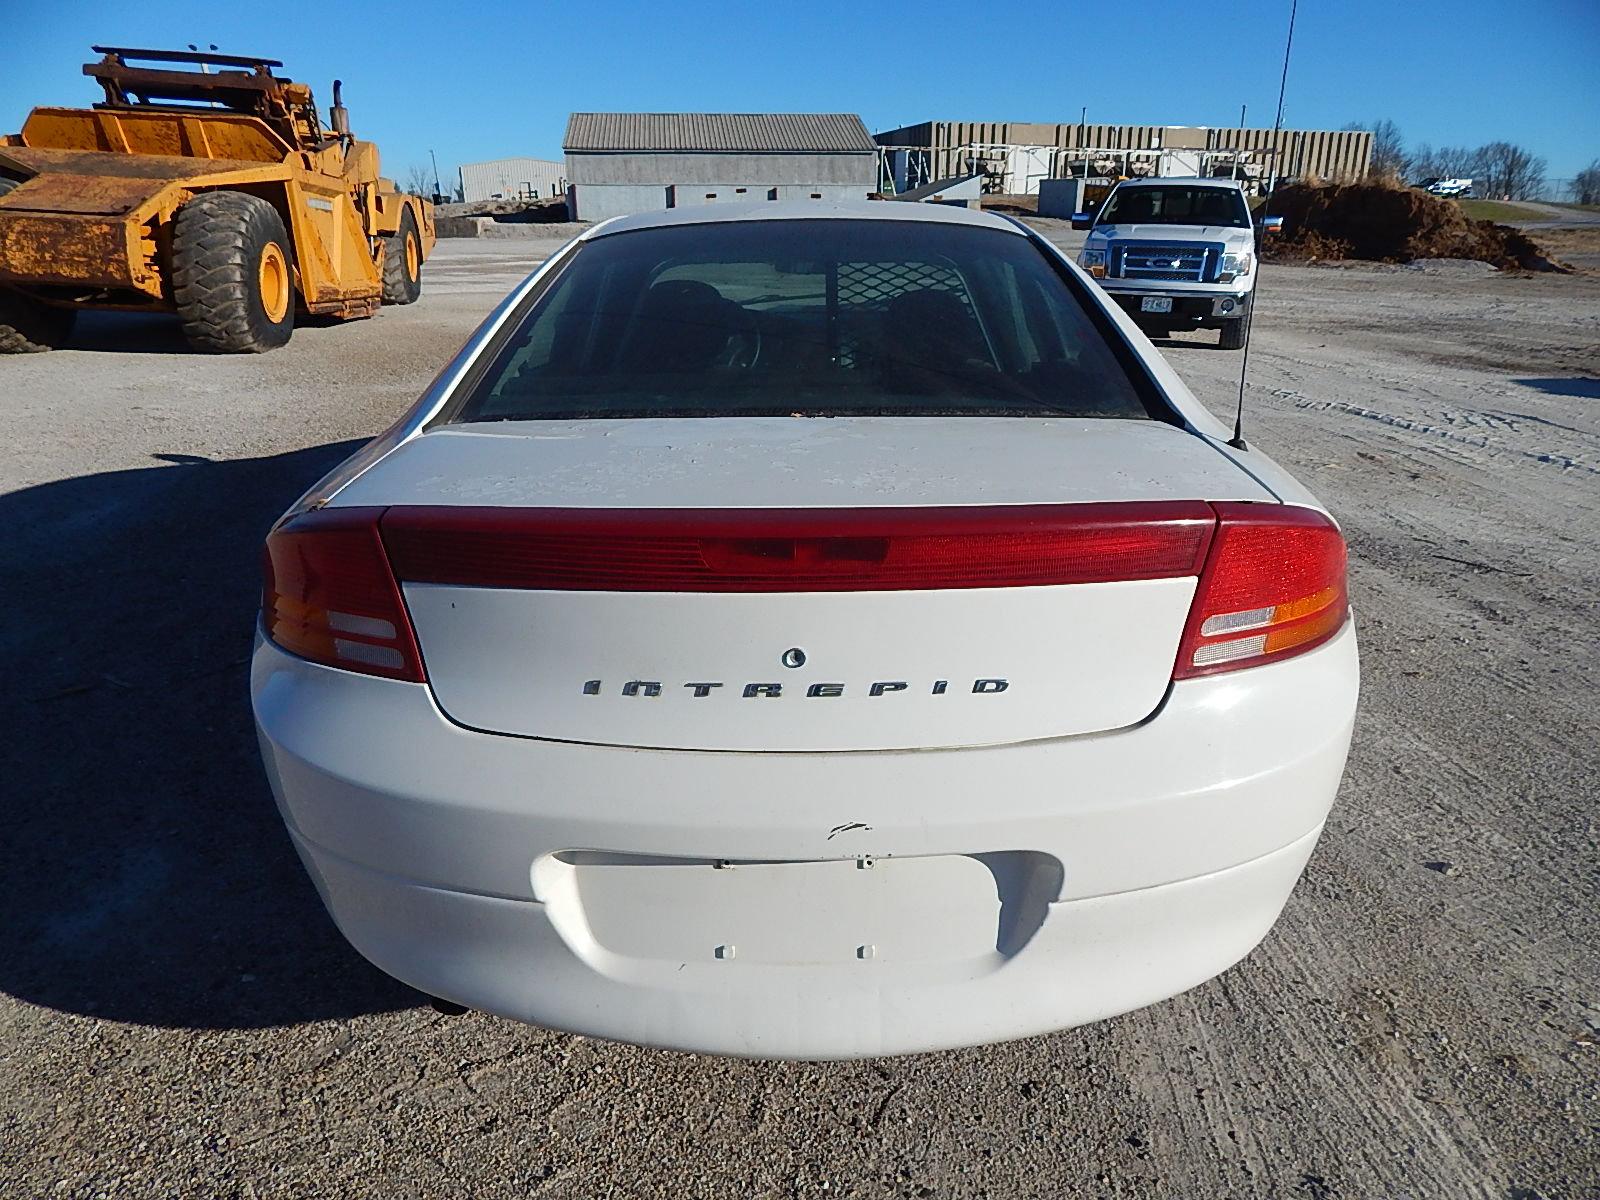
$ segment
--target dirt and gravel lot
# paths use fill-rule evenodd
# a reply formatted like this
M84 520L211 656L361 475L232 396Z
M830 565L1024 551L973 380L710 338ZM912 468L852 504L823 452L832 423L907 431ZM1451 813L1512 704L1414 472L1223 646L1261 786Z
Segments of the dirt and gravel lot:
M289 348L257 359L193 357L167 320L86 320L73 350L0 362L0 579L3 583L4 870L0 879L0 1194L9 1197L1305 1197L1469 1197L1564 1200L1600 1195L1600 858L1596 849L1600 715L1600 279L1268 267L1248 393L1247 436L1315 487L1348 529L1364 662L1364 703L1339 807L1282 921L1245 963L1178 999L1093 1027L996 1047L855 1064L761 1064L657 1053L549 1033L478 1015L443 1018L361 961L333 931L289 847L258 766L244 687L262 532L304 485L403 410L470 328L550 242L442 243L419 304L352 327L300 329ZM1209 405L1230 412L1238 360L1203 333L1161 346Z

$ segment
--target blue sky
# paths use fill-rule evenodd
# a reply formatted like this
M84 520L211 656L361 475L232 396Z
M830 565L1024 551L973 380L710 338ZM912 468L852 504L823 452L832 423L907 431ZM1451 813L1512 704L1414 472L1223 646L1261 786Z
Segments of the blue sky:
M98 92L78 71L92 42L154 46L215 42L222 51L281 58L289 75L310 82L325 106L332 77L342 77L356 133L380 143L386 173L400 175L436 150L442 175L452 182L458 162L521 154L558 159L566 115L570 110L851 111L875 131L928 119L1074 121L1085 104L1093 121L1233 125L1247 103L1250 124L1272 124L1289 0L1098 5L930 0L784 3L598 2L523 3L330 0L326 2L92 3L76 0L0 0L0 129L14 131L34 103L87 104ZM1289 127L1336 128L1352 120L1390 117L1411 143L1521 142L1548 159L1551 178L1567 178L1600 155L1600 3L1595 0L1455 0L1301 0L1285 115Z

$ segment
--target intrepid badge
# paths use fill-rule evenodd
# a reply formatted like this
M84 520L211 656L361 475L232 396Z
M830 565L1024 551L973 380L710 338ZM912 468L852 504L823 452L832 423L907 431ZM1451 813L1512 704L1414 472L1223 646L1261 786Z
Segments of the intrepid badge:
M802 696L806 698L840 698L851 694L874 698L925 690L927 695L942 696L950 694L950 681L941 679L917 684L907 680L878 680L865 683L821 682L786 686L780 682L751 682L729 686L723 681L688 681L671 688L661 680L632 679L613 686L612 693L627 697L659 698L666 694L682 694L694 699L706 699L714 694L731 695L747 699L780 698L786 696ZM993 695L1008 691L1009 680L998 677L981 677L960 688L957 694ZM599 696L606 693L603 679L589 679L582 684L582 695ZM803 652L792 650L784 654L784 666L798 666L803 664ZM801 653L802 663L789 663L788 656Z

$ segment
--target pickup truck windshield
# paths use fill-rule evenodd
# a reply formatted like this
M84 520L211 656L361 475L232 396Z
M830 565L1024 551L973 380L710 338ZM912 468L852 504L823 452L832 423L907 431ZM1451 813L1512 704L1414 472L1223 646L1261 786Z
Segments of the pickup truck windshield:
M1137 418L1155 415L1074 288L1029 239L1008 231L919 221L832 219L745 220L653 228L604 236L582 245L505 341L453 420L462 421L652 417L777 416L1042 416Z
M1097 218L1096 224L1162 224L1250 228L1251 223L1249 211L1240 192L1232 188L1161 186L1129 187L1125 185L1116 189Z

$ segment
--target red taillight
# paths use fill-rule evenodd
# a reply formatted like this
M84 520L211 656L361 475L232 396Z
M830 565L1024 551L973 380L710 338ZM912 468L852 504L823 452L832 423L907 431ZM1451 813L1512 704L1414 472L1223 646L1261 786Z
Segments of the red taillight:
M1216 519L1208 506L1197 502L943 508L683 510L526 509L435 507L390 508L380 523L394 574L401 580L467 586L554 590L699 592L789 592L1013 587L1180 577L1199 573Z
M1346 545L1336 526L1322 513L1296 506L1235 503L1214 503L1219 522L1209 558L1199 582L1173 676L1180 679L1253 666L1303 653L1327 641L1343 627L1348 609L1346 586Z
M380 540L379 523L383 508L327 508L301 513L273 531L266 540L263 619L267 636L286 650L319 663L348 670L420 683L425 677L409 617Z
M321 509L301 514L273 531L267 541L263 617L268 637L289 651L327 666L422 683L425 673L398 581L478 587L553 590L700 592L795 592L986 588L1115 582L1200 575L1173 676L1180 679L1257 665L1313 649L1341 630L1347 614L1344 541L1331 520L1317 511L1291 506L1239 503L1155 502L1075 505L825 510L639 510L422 507Z

